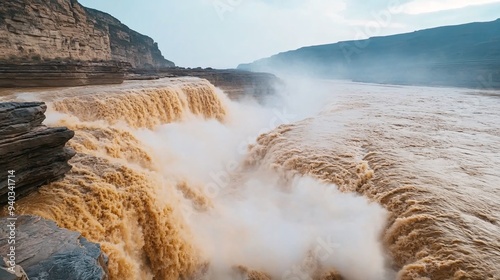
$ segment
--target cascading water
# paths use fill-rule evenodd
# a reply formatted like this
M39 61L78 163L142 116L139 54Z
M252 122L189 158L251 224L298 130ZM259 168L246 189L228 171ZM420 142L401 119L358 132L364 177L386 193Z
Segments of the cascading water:
M78 153L71 161L73 168L64 179L46 186L18 202L20 213L35 214L56 221L59 226L78 231L92 241L100 243L108 256L111 279L342 279L460 279L495 279L498 271L499 218L494 201L498 191L486 182L498 177L498 172L488 167L478 168L487 158L496 167L499 161L475 146L473 140L456 134L478 127L475 118L465 119L472 108L458 108L459 113L441 108L454 99L474 100L482 108L484 128L473 131L494 146L500 144L491 119L498 116L491 103L483 104L478 98L460 93L444 94L432 100L417 88L382 88L366 85L325 83L320 86L336 93L334 102L318 101L323 107L313 104L313 97L305 95L285 107L295 109L292 115L252 103L234 103L205 80L184 78L130 83L119 86L87 87L32 93L20 93L2 99L43 100L49 104L47 124L67 126L77 134L68 144ZM456 169L440 170L434 162L448 161ZM302 114L301 109L315 109L313 114ZM484 157L468 156L469 150Z

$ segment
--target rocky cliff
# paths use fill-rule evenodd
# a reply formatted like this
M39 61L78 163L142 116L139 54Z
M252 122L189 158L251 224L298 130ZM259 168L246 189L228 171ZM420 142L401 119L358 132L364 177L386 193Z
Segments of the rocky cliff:
M13 182L15 182L15 197L19 198L28 194L42 185L54 181L63 177L65 173L71 169L68 160L75 155L75 151L65 147L66 142L74 136L74 132L64 127L46 127L41 124L45 118L46 104L39 102L18 103L12 102L0 103L0 159L0 171L5 172L0 179L0 206L8 201L9 184L7 171L13 170Z
M4 0L0 6L0 61L18 61L39 62L56 60L71 61L117 61L130 63L133 68L156 68L171 67L175 65L164 58L153 40L132 30L113 17L105 13L83 7L75 0Z
M175 67L174 63L165 59L160 51L156 42L151 38L143 35L135 31L130 29L115 18L108 14L100 11L88 8L84 8L88 16L95 20L98 26L106 27L109 38L111 53L111 59L115 61L127 62L131 64L133 68L162 68Z

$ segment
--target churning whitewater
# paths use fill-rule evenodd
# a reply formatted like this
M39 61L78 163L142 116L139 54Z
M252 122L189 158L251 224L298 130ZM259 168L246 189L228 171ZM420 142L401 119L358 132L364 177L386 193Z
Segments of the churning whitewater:
M258 103L251 100L232 101L207 81L195 77L142 82L128 82L119 86L97 86L10 94L0 98L4 100L43 100L49 105L47 125L68 127L76 132L69 144L77 153L71 161L73 168L64 179L46 186L18 202L21 214L34 214L56 221L59 226L80 232L91 241L100 243L109 260L110 279L345 279L349 280L422 279L500 279L500 210L496 202L500 199L499 176L500 118L500 99L494 92L487 96L465 90L382 86L320 81L290 84L283 96Z

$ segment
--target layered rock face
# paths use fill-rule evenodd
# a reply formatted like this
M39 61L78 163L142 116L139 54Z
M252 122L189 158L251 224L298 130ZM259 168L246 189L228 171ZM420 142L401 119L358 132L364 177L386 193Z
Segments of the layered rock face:
M67 279L82 280L90 279L103 280L108 279L107 258L102 252L99 245L88 241L79 233L59 228L54 222L33 216L20 216L14 221L15 227L15 244L8 244L8 238L0 238L0 250L6 254L14 252L16 265L14 274L8 269L12 265L4 260L0 266L0 279L9 280L32 279ZM10 235L12 222L3 217L0 221L0 236L5 237ZM16 247L13 251L11 246Z
M165 59L161 53L156 42L152 38L143 35L135 31L130 29L115 18L108 14L94 9L85 8L87 15L95 21L98 26L107 28L109 38L111 54L111 59L115 61L126 62L130 63L133 68L144 68L149 69L175 67L174 63Z
M269 73L261 73L232 69L223 70L208 68L204 69L200 68L191 69L187 68L175 67L176 68L161 69L160 71L134 70L129 71L126 75L125 79L156 79L164 77L182 77L186 76L197 77L205 79L217 87L221 88L231 99L239 99L245 96L252 96L259 100L264 97L274 94L278 86L282 85L282 81L274 75Z
M237 70L223 70L209 69L199 70L193 69L189 70L183 69L169 69L167 72L175 76L193 76L206 79L216 86L224 90L225 94L236 99L246 96L253 96L257 98L274 94L276 89L276 86L282 82L274 75L267 73L261 73Z
M11 0L3 1L0 7L0 60L5 61L21 60L30 62L55 60L78 61L108 61L112 60L130 63L133 68L152 68L171 67L175 65L164 58L153 40L132 30L113 17L105 13L83 7L75 0Z
M0 158L0 170L4 171L13 170L15 174L15 188L16 198L23 197L42 185L62 178L71 168L67 161L76 153L71 149L65 147L66 142L74 136L74 132L64 127L46 127L41 124L45 118L46 104L39 102L32 102L24 103L9 102L0 104ZM6 172L0 179L0 205L7 203L8 183L8 177Z
M97 63L81 62L68 63L62 62L50 62L41 64L40 63L6 63L0 64L0 87L60 87L89 85L106 84L118 84L123 82L124 78L124 71L119 63L111 62L101 62Z

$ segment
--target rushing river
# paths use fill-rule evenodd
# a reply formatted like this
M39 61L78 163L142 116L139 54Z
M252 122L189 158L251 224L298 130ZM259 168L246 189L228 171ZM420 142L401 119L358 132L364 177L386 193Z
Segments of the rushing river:
M339 279L356 280L415 279L500 279L500 104L500 92L478 90L361 84L338 81L293 81L276 97L258 101L248 100L233 101L206 81L193 78L130 82L117 86L97 86L51 90L17 90L0 94L0 100L40 100L49 103L46 125L67 126L77 133L68 145L78 152L71 162L73 168L63 180L51 184L18 202L22 213L39 215L57 222L59 226L78 231L92 241L99 242L108 255L111 279Z

